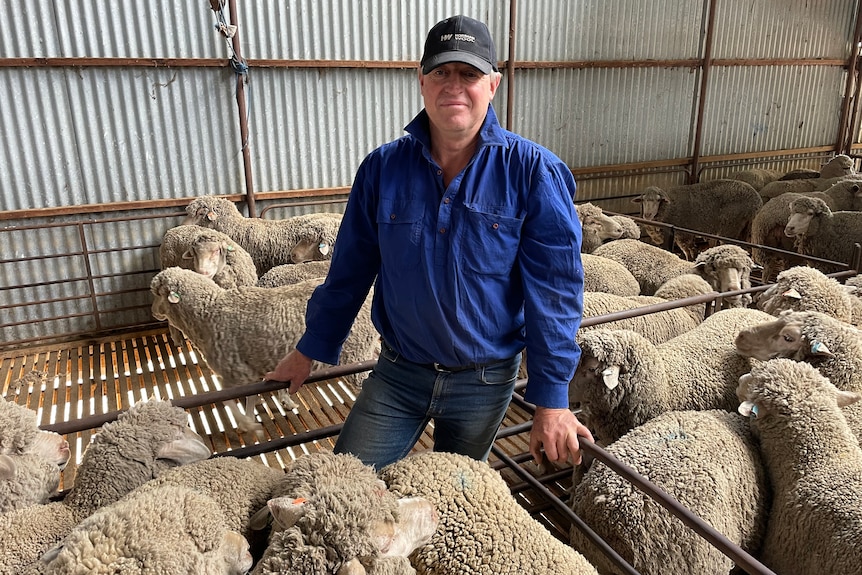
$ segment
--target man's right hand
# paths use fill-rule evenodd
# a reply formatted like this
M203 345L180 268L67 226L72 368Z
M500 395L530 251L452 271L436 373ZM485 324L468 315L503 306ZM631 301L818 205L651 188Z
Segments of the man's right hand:
M265 374L264 379L285 382L290 382L288 392L295 395L310 375L312 362L311 359L295 349L289 352L285 357L281 359L275 369Z

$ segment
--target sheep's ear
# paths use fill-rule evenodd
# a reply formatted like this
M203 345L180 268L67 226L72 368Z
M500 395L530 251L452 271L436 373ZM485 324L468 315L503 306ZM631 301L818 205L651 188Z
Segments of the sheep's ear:
M758 271L763 269L763 266L760 265L754 262L752 262L752 268L751 266L752 271Z
M15 476L17 469L14 459L6 455L0 455L0 480L10 480Z
M792 288L782 293L783 298L784 297L800 300L802 299L802 295L794 288Z
M366 569L361 563L358 558L355 557L350 560L343 563L336 573L336 575L366 575L367 573Z
M193 260L195 256L194 251L190 248L189 248L182 254L181 259L186 260Z
M695 264L695 268L702 268L706 267L706 261L696 261Z
M643 199L642 196L638 196L631 199L631 202L636 203L642 203Z
M743 401L739 406L737 411L742 415L746 417L752 416L756 418L758 414L758 407L753 402L749 401Z
M620 366L615 365L605 368L602 372L602 378L605 385L608 390L612 390L616 388L619 384L619 380Z
M815 356L830 357L834 357L834 355L825 344L819 341L815 340L811 342L810 349L811 354Z
M270 511L276 523L284 529L288 529L294 526L304 515L306 510L305 505L306 500L302 498L278 497L279 498L270 499L267 504Z
M63 544L58 544L52 548L47 551L41 556L40 561L44 563L49 563L55 559L63 548Z
M215 221L218 217L218 215L213 211L211 210L207 212L206 216L209 221Z
M264 506L252 515L249 521L249 527L251 530L258 531L265 529L269 525L271 516L270 510L268 506Z
M172 291L171 291L167 297L168 301L172 304L176 304L180 302L180 296L178 292Z
M200 437L190 429L183 429L184 437L165 444L160 447L157 453L159 459L174 461L181 465L207 459L212 453L209 447L202 441Z
M839 407L845 407L862 400L862 394L855 392L843 390L838 390L836 394L837 402Z

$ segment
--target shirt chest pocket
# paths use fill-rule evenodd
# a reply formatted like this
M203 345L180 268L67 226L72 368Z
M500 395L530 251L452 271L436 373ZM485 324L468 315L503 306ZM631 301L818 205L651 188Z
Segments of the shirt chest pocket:
M380 253L383 265L392 268L415 268L420 260L422 245L422 229L424 214L424 204L418 201L400 200L381 198L377 214Z
M489 275L510 274L517 256L523 219L510 216L505 216L468 209L465 213L463 236L460 248L460 258L466 268L477 273Z

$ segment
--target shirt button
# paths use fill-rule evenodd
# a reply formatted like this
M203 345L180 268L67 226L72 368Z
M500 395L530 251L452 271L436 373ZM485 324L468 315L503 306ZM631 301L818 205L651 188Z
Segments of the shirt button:
M494 223L492 226L492 228L496 230L497 229L499 228L499 224L498 223Z
M396 219L396 215L393 213L394 214L390 214L390 220L394 220Z
M450 203L450 199L448 197L444 199L444 204L446 204Z
M440 228L440 230L439 230L441 234L443 234L447 231L446 230L445 228Z
M437 173L438 177L440 175L442 175L442 170L438 170Z

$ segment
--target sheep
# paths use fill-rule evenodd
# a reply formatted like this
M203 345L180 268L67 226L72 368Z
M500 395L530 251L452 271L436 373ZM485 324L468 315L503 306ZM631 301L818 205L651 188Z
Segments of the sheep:
M71 456L68 442L59 434L40 430L37 425L36 412L18 404L0 399L0 514L37 504L44 503L57 492L60 480L60 473L65 467Z
M696 184L679 186L665 190L652 186L631 201L641 204L641 216L645 219L732 239L749 240L751 221L764 203L758 192L747 183L734 180L713 180ZM675 242L689 262L697 256L694 234L676 231ZM652 237L660 245L662 238Z
M746 420L738 414L719 410L673 411L659 415L627 433L610 445L607 451L656 485L745 551L753 554L759 548L765 532L770 494L768 481L757 443ZM659 504L602 463L594 462L574 487L571 499L572 510L590 526L642 575L728 574L734 562ZM603 573L618 572L603 553L574 524L570 531L570 543Z
M669 280L656 292L656 296L631 296L627 297L595 292L584 292L583 301L583 317L592 317L615 312L640 308L649 305L712 292L712 287L700 276L693 274L684 274ZM705 303L693 306L682 307L619 320L594 326L580 328L579 333L583 333L592 329L606 328L615 329L630 329L637 332L655 344L662 343L695 327L703 321L705 312Z
M216 230L196 225L181 225L165 231L160 248L161 269L177 266L186 269L190 269L212 279L218 286L228 289L246 285L255 285L258 280L256 268L250 254L228 236Z
M783 233L790 214L790 205L794 199L803 197L803 194L788 192L776 197L769 199L757 213L752 223L750 239L751 243L779 249L786 251L795 251L794 240ZM774 279L775 274L785 269L789 264L803 258L779 253L758 247L752 247L751 257L754 262L762 267L761 274L762 283L768 283Z
M121 500L101 509L77 525L58 547L47 554L45 572L49 575L80 575L86 573L137 573L143 575L174 575L182 573L208 575L245 575L253 564L248 542L238 533L227 528L220 508L211 498L190 488L171 485L164 485L147 492L134 492Z
M823 200L816 198L802 197L792 201L790 205L791 212L784 230L785 235L794 238L798 253L817 258L846 263L852 262L854 254L854 243L862 243L862 212L848 211L832 212ZM846 266L827 264L816 262L816 267L825 273L830 273L844 270Z
M781 311L778 317L771 316L763 321L740 330L733 342L739 354L762 361L780 357L803 361L813 365L839 389L862 392L862 331L838 319L817 311Z
M304 332L305 307L314 289L323 282L323 278L308 280L296 284L274 288L247 286L231 290L221 289L210 280L190 271L174 267L159 272L150 283L153 296L152 313L157 320L166 320L180 329L201 352L208 364L227 388L260 381L296 343ZM339 359L342 365L374 359L379 349L379 335L370 320L371 293L369 293L343 346ZM246 398L245 413L237 416L237 429L242 432L260 432L263 426L254 420L253 409L256 397L251 395ZM297 406L285 389L278 396L287 409ZM360 385L362 373L344 377L350 385ZM313 362L312 369L318 369L324 364Z
M815 268L804 266L796 266L782 272L778 275L776 283L760 294L756 302L756 308L776 316L785 310L802 311L811 310L823 313L852 324L854 320L854 298L837 280L830 278Z
M538 573L597 574L596 570L578 552L555 537L531 516L513 497L505 481L487 462L480 462L459 454L426 451L412 454L381 469L379 475L386 483L390 491L401 497L425 497L433 503L439 515L439 526L427 545L419 548L410 558L419 575L439 575L453 573L469 573L479 575Z
M698 327L656 346L632 330L595 329L579 335L578 342L582 351L581 359L569 388L570 405L580 404L585 425L589 427L600 444L607 446L632 429L666 411L723 409L731 412L736 406L734 391L738 377L750 370L751 360L738 354L734 345L736 334L742 329L774 318L761 311L745 308L736 308L717 312L704 320Z
M240 459L230 456L222 456L191 463L170 469L139 487L134 491L143 492L160 489L165 486L178 486L192 488L212 498L221 508L227 528L244 536L247 540L252 541L259 533L259 529L253 529L252 518L258 511L266 506L268 500L275 496L276 490L284 476L284 470L275 469L253 459Z
M305 575L382 573L400 565L406 574L414 572L404 562L388 561L389 557L405 557L417 547L425 544L437 527L437 516L430 501L421 498L401 499L387 489L373 468L365 465L353 455L318 452L298 458L293 462L276 488L276 496L268 502L268 510L276 520L268 546L252 575L260 575L290 572Z
M601 208L591 203L584 203L576 204L576 210L583 229L593 229L597 231L599 241L603 242L610 239L617 239L622 235L623 231L622 225L618 221L603 213Z
M776 181L765 185L759 192L764 201L788 192L799 193L822 191L845 179L855 179L859 177L853 170L853 160L847 156L842 154L834 157L820 168L819 177Z
M848 426L840 408L862 398L862 394L838 389L812 366L787 359L774 359L757 366L740 378L737 391L740 413L750 416L751 425L758 440L773 494L765 536L758 558L775 572L808 575L827 573L860 573L862 568L862 450Z
M845 280L844 287L846 292L851 296L852 308L852 319L851 323L856 326L862 328L862 275L856 275Z
M280 220L268 220L244 217L233 202L223 198L204 196L193 200L186 208L187 217L182 223L200 225L225 233L252 255L259 276L277 265L289 263L299 263L313 259L330 259L341 220L341 214L325 213L307 214Z
M177 226L166 231L159 249L161 269L176 266L192 270L212 279L216 284L226 289L247 285L256 285L258 278L254 262L248 252L226 235L216 230L191 224ZM182 346L184 337L180 330L170 325L170 334L172 342L177 346Z
M584 273L584 292L599 292L613 294L621 296L632 296L640 294L640 286L636 278L623 264L611 259L587 253L581 253L581 260Z
M204 459L210 456L211 451L202 438L189 428L185 411L165 401L151 400L135 404L115 421L104 424L95 435L83 455L82 461L76 472L73 487L62 500L28 507L0 515L0 565L21 567L40 564L39 558L66 535L81 521L100 508L116 501L129 492L172 467Z
M766 169L753 168L751 169L741 170L728 175L726 179L742 181L752 186L755 190L760 191L765 185L781 178L783 174L779 171Z
M328 273L330 265L330 260L322 260L318 261L311 261L298 264L282 264L271 269L261 276L257 282L256 286L270 288L293 284L309 279L322 277L326 277Z
M640 295L654 295L657 289L668 280L679 275L691 273L700 275L709 282L715 291L723 292L751 288L750 274L755 264L745 250L736 245L721 245L710 248L699 254L694 262L688 262L670 252L659 247L646 244L637 240L625 239L606 243L596 249L592 255L608 258L623 264L636 278L640 286ZM735 307L746 306L752 301L749 294L724 298L725 305Z

